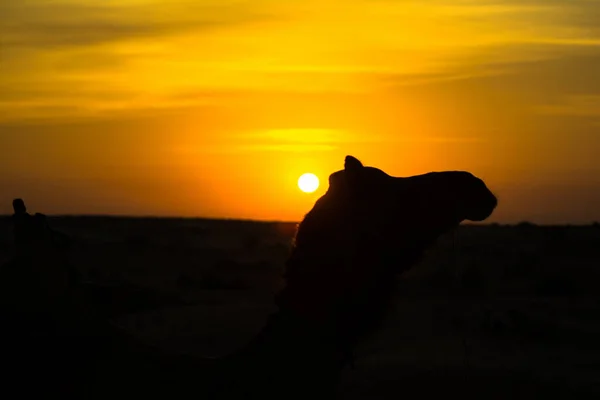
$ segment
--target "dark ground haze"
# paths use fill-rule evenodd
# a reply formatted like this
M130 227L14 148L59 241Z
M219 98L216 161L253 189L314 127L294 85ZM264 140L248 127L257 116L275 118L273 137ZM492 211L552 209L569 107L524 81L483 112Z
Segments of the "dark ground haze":
M518 226L461 226L456 234L445 236L420 265L399 279L396 304L384 327L358 350L355 368L346 371L340 395L351 399L400 398L405 395L424 397L537 398L542 394L556 398L600 397L600 295L600 226L564 227L541 227L522 223ZM234 350L252 337L261 327L269 313L273 311L272 296L281 283L281 276L295 227L293 223L271 223L186 219L138 219L82 217L48 218L52 227L70 235L73 241L71 260L87 280L111 283L128 282L177 296L189 304L120 316L115 321L140 337L163 348L201 355L221 355ZM10 219L4 218L0 220L0 262L9 257L12 247Z

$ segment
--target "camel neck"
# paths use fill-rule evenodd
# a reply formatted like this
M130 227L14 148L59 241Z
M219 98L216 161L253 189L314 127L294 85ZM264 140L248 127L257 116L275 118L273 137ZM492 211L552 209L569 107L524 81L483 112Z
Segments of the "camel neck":
M241 368L230 376L239 381L232 386L250 388L248 393L260 393L269 399L271 394L285 393L288 399L291 387L295 391L294 398L305 398L324 393L334 396L343 368L350 363L353 347L363 338L369 334L381 319L391 295L394 281L387 274L374 274L373 270L384 271L389 261L383 256L378 259L359 257L366 252L346 251L342 248L331 248L318 244L311 248L296 249L288 261L285 286L277 296L276 300L279 310L269 318L261 332L244 348L228 358L228 364ZM384 279L373 279L380 275ZM360 266L369 265L369 269Z

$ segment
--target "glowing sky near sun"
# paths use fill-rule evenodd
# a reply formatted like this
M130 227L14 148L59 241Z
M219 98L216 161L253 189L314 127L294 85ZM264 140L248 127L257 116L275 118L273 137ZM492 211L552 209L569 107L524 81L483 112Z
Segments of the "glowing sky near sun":
M109 0L87 1L0 0L0 189L0 211L9 213L11 197L23 196L34 209L48 213L81 213L206 216L298 220L326 188L328 174L343 167L343 156L351 154L394 175L408 175L443 169L466 169L486 180L501 202L493 221L586 222L600 219L600 1L583 0L309 0L187 1ZM316 174L323 183L313 195L298 192L297 179L306 170Z

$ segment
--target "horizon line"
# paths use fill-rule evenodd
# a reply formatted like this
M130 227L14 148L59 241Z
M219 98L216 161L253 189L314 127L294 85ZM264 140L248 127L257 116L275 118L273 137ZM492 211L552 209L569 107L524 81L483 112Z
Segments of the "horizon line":
M116 219L130 219L141 220L146 219L177 220L205 220L214 221L268 223L299 224L301 220L294 221L290 220L262 219L257 219L238 217L220 217L198 216L151 215L138 215L116 214L46 214L42 214L51 218L93 218ZM571 223L567 222L561 223L538 223L525 220L517 222L510 222L504 223L495 221L491 222L485 222L463 221L459 225L478 226L510 226L515 227L521 225L531 225L541 227L587 227L599 225L600 221L592 221L585 223ZM0 214L0 219L5 219L10 218L13 214Z

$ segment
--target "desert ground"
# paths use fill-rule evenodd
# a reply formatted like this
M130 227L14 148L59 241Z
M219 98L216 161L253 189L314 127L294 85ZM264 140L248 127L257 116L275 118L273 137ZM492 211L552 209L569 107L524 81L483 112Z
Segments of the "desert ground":
M355 367L345 371L339 395L343 399L432 398L451 396L462 398L600 398L600 307L598 286L600 282L600 226L539 226L523 223L515 226L493 225L462 225L457 231L442 238L419 265L398 278L397 297L393 308L380 331L357 350ZM153 309L129 313L114 318L114 322L130 330L141 339L165 349L207 356L221 355L234 351L259 331L268 315L274 311L273 295L282 283L281 275L295 229L295 223L267 223L247 221L191 219L149 219L94 217L49 217L50 226L69 235L73 241L69 258L87 280L109 284L132 283L181 300L179 304L159 304ZM10 219L4 217L0 222L0 262L10 257L13 248Z

